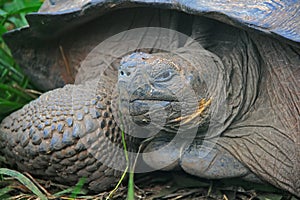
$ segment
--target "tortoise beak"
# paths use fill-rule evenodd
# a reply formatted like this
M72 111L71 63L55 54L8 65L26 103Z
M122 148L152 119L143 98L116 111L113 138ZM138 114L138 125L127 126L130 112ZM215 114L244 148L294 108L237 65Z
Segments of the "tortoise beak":
M136 100L134 101L129 103L129 113L132 117L133 121L137 124L142 125L147 125L156 120L165 121L164 125L168 125L170 121L179 118L181 115L181 107L180 102L159 101L155 100Z
M175 95L169 90L161 90L153 87L152 85L148 84L144 84L144 85L136 87L136 89L131 89L130 94L130 102L133 102L137 100L144 100L148 101L149 100L156 101L169 102L173 102L178 101Z

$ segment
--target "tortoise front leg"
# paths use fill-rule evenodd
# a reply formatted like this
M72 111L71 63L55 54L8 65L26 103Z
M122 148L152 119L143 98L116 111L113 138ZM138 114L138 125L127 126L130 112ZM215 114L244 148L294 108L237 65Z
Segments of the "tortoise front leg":
M218 179L240 177L245 177L252 173L240 162L227 151L216 144L216 145L210 148L206 145L209 143L198 141L194 141L193 144L188 147L184 152L181 157L180 162L181 167L188 173L202 178L213 179Z
M94 191L99 191L104 190L109 187L117 181L121 173L107 166L115 161L119 169L125 168L126 164L121 142L121 132L113 118L111 107L111 87L109 82L104 83L99 81L91 81L81 85L67 85L63 88L57 89L46 93L6 118L3 121L0 125L0 153L7 158L8 163L22 171L28 172L36 176L46 179L54 180L64 184L75 185L78 180L82 177L86 177L85 185ZM114 149L112 144L116 144Z

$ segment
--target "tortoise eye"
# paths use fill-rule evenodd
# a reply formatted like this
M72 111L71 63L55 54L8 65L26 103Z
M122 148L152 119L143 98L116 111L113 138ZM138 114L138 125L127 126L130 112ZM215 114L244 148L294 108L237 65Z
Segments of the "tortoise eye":
M172 70L167 70L163 71L162 73L160 73L155 77L155 81L160 82L162 82L170 80L174 75L174 71Z

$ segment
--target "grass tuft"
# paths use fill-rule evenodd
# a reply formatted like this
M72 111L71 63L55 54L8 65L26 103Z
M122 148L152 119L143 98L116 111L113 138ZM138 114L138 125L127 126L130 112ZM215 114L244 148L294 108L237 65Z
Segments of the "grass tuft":
M113 190L111 191L106 199L106 200L111 199L114 194L117 190L128 172L129 170L128 192L127 190L127 200L134 200L134 167L131 167L128 155L128 150L125 138L124 127L124 125L122 121L122 114L120 111L121 125L121 133L123 148L126 161L126 167L121 177Z
M20 108L27 103L37 97L36 92L31 92L36 90L29 81L27 77L23 74L20 68L16 63L13 58L9 49L5 43L2 37L3 34L13 29L28 25L25 16L28 12L34 12L38 10L42 3L42 0L0 0L0 121L6 116L10 113Z
M0 168L0 173L1 175L5 175L10 176L16 179L20 182L22 183L22 185L26 187L30 190L37 196L42 200L47 200L47 198L37 187L31 180L19 172L17 171L5 168ZM11 191L10 190L9 186L2 189L3 194L4 193L3 195L7 195L6 194Z
M76 185L72 191L72 193L70 197L74 199L76 199L77 195L79 194L83 194L82 190L84 183L85 185L86 179L87 178L81 178Z

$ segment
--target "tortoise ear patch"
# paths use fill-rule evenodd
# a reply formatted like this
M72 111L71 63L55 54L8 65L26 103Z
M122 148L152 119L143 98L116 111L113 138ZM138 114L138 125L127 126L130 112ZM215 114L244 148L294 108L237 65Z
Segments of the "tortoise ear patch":
M199 102L198 108L195 112L190 115L185 116L181 116L177 118L170 121L172 123L176 123L181 122L183 126L183 124L188 124L192 121L203 115L205 110L208 109L211 104L211 98L207 100L205 99L201 99Z
M203 99L201 99L199 103L199 106L198 111L200 114L211 104L212 98L207 99L209 100Z

